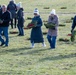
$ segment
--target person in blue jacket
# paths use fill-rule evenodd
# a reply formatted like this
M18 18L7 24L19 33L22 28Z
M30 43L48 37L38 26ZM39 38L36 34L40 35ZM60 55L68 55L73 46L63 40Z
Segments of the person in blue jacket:
M76 15L73 20L72 27L71 28L71 32L73 32L75 28L76 24Z
M34 12L34 16L32 20L33 21L37 21L37 25L33 28L32 27L31 34L31 40L32 48L34 48L34 43L42 43L42 44L45 48L46 44L45 46L43 35L41 27L42 27L42 19L40 17L39 12L37 8L35 8Z

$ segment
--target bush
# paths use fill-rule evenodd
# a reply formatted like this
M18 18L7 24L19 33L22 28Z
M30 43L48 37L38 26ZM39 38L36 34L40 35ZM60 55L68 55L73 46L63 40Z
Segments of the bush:
M27 17L27 20L32 20L32 18L31 17Z
M62 27L67 25L63 24L59 24L59 26L60 26Z
M44 9L50 9L50 7L44 7Z
M61 7L61 9L67 9L67 7Z
M60 38L59 41L65 42L69 42L69 39L65 38Z

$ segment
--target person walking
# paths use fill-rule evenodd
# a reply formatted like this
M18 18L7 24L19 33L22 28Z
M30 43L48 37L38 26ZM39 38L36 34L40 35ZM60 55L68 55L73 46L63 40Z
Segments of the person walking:
M74 17L71 28L71 32L73 32L76 26L76 16L74 16Z
M15 0L10 0L8 6L7 6L7 10L9 10L11 13L12 14L12 19L11 19L11 27L13 29L13 28L16 28L16 11L17 11L17 7L16 7ZM15 26L13 27L13 25ZM14 23L13 23L14 20ZM15 23L15 24L14 24Z
M52 9L51 13L50 11L50 16L48 18L48 23L52 23L56 25L55 26L54 28L48 28L47 39L50 45L51 50L52 49L55 49L56 45L56 41L58 33L58 24L59 26L58 15L57 17L55 9Z
M31 33L30 37L31 35L31 41L32 47L30 48L34 48L36 42L37 43L43 43L41 44L45 47L47 45L45 45L43 36L41 26L42 28L42 18L41 20L39 12L37 8L35 8L34 12L34 16L32 20L32 22L35 21L37 21L37 25L33 28L32 27Z
M0 37L1 45L0 46L4 46L2 45L8 46L9 42L8 30L10 19L11 21L11 14L8 10L7 12L7 6L6 5L2 5L2 13L0 13ZM1 34L2 34L3 31L4 35L5 38L3 39Z
M20 1L17 5L17 10L18 10L17 14L18 24L17 25L19 33L18 36L24 36L24 27L23 29L24 25L24 21L25 23L24 16L24 9L22 7L22 3Z

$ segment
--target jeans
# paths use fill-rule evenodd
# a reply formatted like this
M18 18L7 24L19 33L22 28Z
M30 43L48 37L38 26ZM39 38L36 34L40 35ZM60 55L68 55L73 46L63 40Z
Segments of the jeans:
M57 36L53 36L47 35L48 42L50 43L50 47L53 48L55 48L56 44L56 40Z
M24 31L23 27L19 26L17 26L19 31L19 35L24 35Z
M0 39L1 43L5 43L5 46L8 46L9 39L8 34L8 27L0 27ZM4 38L3 40L1 33L2 35L2 31L3 33L5 38L5 42L4 40Z

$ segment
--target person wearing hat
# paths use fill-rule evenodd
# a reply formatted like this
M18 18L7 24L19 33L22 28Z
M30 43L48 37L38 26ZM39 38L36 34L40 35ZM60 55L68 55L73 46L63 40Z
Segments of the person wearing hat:
M24 24L24 9L22 7L22 3L20 2L15 6L17 6L17 10L18 10L17 14L18 24L17 25L19 32L18 36L24 36L24 28L23 30Z
M31 41L32 47L30 48L34 48L36 42L37 43L43 43L41 44L45 47L46 46L44 42L42 31L41 26L42 28L42 19L40 17L39 11L36 7L34 11L34 16L32 20L33 21L37 21L37 25L33 28L32 27L31 33L30 37L31 35Z
M11 26L12 30L14 28L16 28L16 14L17 8L15 2L15 0L10 0L8 6L7 5L7 10L9 10L11 12L12 16L11 22ZM13 22L14 20L14 24Z
M50 45L51 50L52 49L55 49L56 45L56 41L58 33L58 26L59 24L58 17L57 17L55 9L51 9L53 10L51 11L49 16L48 19L48 23L52 23L56 25L55 26L54 28L48 28L47 38Z

